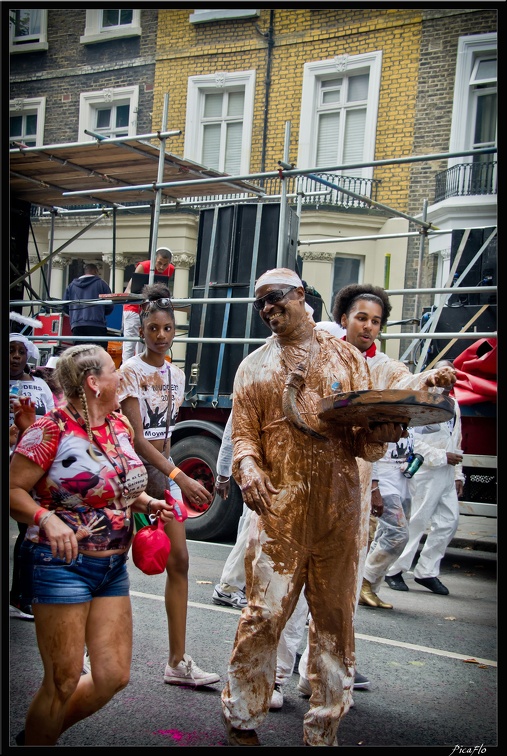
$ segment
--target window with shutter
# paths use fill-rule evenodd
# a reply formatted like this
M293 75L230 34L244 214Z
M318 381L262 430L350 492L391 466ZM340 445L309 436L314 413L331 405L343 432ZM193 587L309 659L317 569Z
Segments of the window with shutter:
M224 73L190 77L188 87L187 110L184 153L185 157L213 169L232 175L237 175L249 172L255 78L255 71Z
M344 163L354 163L363 162L364 145L365 141L366 105L368 97L368 74L361 74L352 76L320 81L319 106L317 110L318 131L315 154L315 165L324 167ZM362 169L347 169L347 175L362 176Z
M367 162L374 159L376 124L380 84L381 52L354 56L341 56L332 60L314 62L305 64L304 69L300 124L300 135L298 157L298 166L302 168L319 168L329 170L337 166ZM372 178L372 168L346 168L336 172L349 176Z

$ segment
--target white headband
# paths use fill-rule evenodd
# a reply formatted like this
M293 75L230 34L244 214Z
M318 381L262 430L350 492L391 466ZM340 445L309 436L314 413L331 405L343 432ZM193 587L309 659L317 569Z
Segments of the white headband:
M255 285L255 292L262 286L270 284L279 284L299 287L303 286L302 282L298 275L292 270L285 268L277 268L267 271L260 276Z
M14 341L22 343L25 347L27 352L28 358L39 359L39 351L36 345L31 342L27 337L22 334L18 333L11 333L10 336L9 341L12 342Z

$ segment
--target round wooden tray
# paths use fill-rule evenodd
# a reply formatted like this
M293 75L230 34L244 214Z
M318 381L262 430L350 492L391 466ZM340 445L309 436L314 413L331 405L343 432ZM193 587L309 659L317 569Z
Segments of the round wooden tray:
M454 401L446 394L430 393L426 391L385 389L387 390L370 390L333 394L322 399L319 413L319 417L326 420L331 420L339 424L369 426L373 423L384 422L406 423L411 426L419 426L447 421L454 416Z

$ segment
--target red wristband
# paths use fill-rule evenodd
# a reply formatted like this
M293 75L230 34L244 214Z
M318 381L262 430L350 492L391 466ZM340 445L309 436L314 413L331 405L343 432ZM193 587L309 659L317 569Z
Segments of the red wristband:
M40 518L43 517L41 516L49 510L45 509L47 508L41 507L35 512L33 519L33 521L34 525L38 526Z

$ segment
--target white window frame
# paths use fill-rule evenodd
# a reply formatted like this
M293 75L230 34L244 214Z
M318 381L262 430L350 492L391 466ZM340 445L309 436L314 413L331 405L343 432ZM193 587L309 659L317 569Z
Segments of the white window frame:
M363 162L368 162L374 160L375 150L375 141L381 77L382 51L375 51L371 53L351 56L338 56L334 59L313 62L304 64L302 95L301 101L300 130L297 165L303 169L320 167L315 165L314 158L316 148L318 123L317 114L317 106L321 80L327 78L335 78L341 75L348 76L355 73L369 72L369 91L366 112ZM362 178L373 178L373 167L367 167L362 170Z
M211 22L216 21L224 21L242 18L249 18L259 16L259 9L202 9L198 10L196 9L189 17L190 23L194 24Z
M450 140L450 152L456 152L468 149L471 144L471 129L475 123L475 117L476 98L471 90L470 81L477 58L493 53L497 53L497 34L492 32L487 34L475 35L460 37L458 41L457 59ZM449 167L459 164L472 162L471 156L449 158L448 165Z
M80 94L79 130L78 137L78 141L89 141L94 138L84 133L86 129L90 131L95 131L96 127L94 113L98 106L113 104L126 104L127 101L130 106L130 112L128 128L128 136L135 136L137 132L137 117L139 97L139 85L133 85L126 87L106 89L93 92L84 92Z
M37 40L25 43L17 42L13 32L15 28L13 23L9 21L9 47L10 53L15 54L36 51L44 51L48 49L47 32L47 9L34 9L39 11L41 15L40 22L40 31ZM18 38L23 40L23 37Z
M21 115L28 115L35 112L37 115L36 146L42 146L43 144L46 100L46 97L41 97L39 98L15 99L10 101L10 105L9 110L10 116Z
M229 73L221 73L189 77L187 93L187 107L184 148L184 157L199 163L202 149L202 133L200 117L201 109L201 101L204 94L232 88L244 87L244 107L240 174L249 173L254 109L255 81L256 74L255 70Z
M133 16L131 24L104 28L102 26L102 9L86 10L86 24L84 33L80 38L80 44L93 44L127 37L140 36L142 32L140 13L140 9L133 9Z

